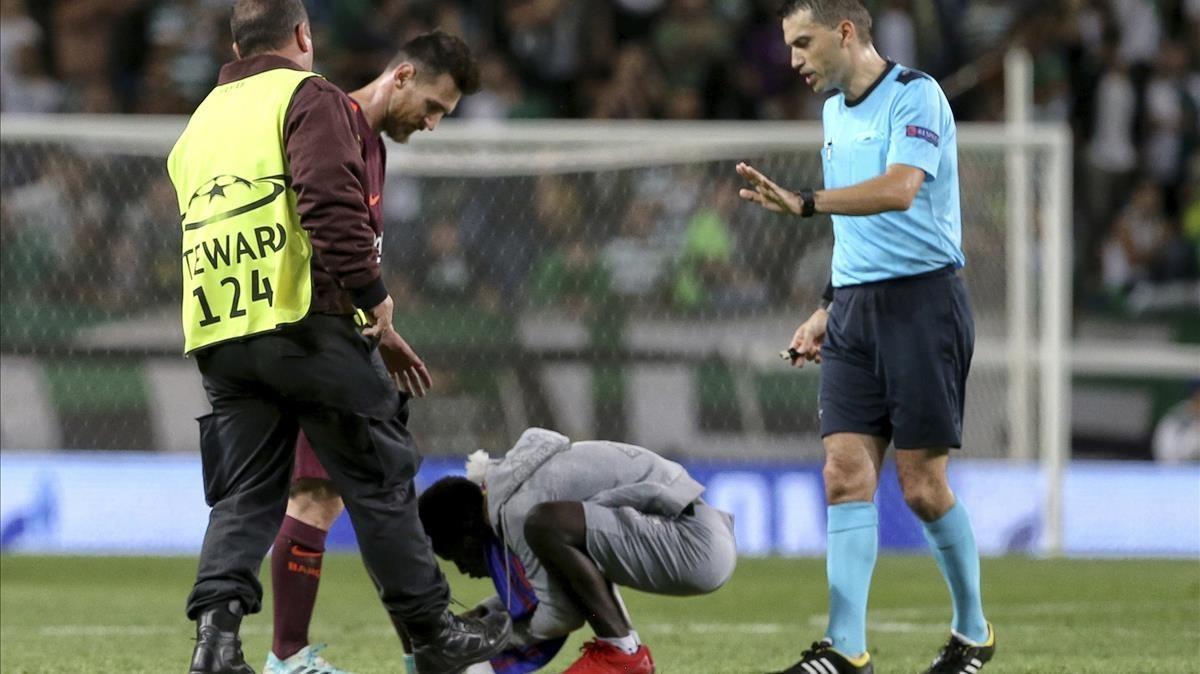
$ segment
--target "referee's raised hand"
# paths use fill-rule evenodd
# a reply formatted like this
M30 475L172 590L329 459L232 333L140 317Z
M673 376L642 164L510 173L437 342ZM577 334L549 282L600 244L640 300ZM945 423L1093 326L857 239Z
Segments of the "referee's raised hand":
M756 169L745 162L740 162L736 167L737 173L748 181L754 189L743 188L739 190L739 195L742 199L756 203L770 211L795 215L801 214L803 204L799 195L779 186Z

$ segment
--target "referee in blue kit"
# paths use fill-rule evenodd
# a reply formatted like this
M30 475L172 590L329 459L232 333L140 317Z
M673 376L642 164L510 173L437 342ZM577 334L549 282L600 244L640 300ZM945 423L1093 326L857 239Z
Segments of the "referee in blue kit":
M811 361L821 362L820 411L825 460L823 471L828 508L827 571L830 596L828 631L786 673L821 674L874 672L865 634L868 590L878 550L877 513L873 500L886 447L894 442L898 475L906 503L924 524L924 533L950 590L953 606L951 636L927 672L975 674L993 657L996 637L982 610L978 553L968 515L947 484L948 450L961 447L964 390L973 351L974 324L966 290L956 271L963 266L955 121L944 93L930 76L882 58L871 43L871 17L859 0L787 0L779 11L792 65L816 93L836 91L824 104L822 156L825 190L786 191L748 164L739 164L736 171L751 184L739 196L772 211L808 218L820 212L832 215L835 239L831 283L822 306L796 330L789 352L795 367Z

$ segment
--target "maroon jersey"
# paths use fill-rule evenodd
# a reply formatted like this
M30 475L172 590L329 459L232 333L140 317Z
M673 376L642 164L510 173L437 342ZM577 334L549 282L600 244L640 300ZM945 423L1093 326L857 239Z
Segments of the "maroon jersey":
M380 134L372 130L365 116L356 102L347 97L354 116L357 136L360 142L362 159L365 167L365 192L369 223L376 236L375 243L378 262L382 252L382 239L384 231L382 196L385 177L386 161L386 149Z

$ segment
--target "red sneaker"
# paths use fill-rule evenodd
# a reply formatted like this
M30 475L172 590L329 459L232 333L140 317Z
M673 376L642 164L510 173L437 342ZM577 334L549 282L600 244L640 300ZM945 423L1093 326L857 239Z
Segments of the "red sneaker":
M627 655L615 646L596 638L585 643L582 648L583 655L562 673L565 674L654 674L655 666L649 650L643 643L633 655Z

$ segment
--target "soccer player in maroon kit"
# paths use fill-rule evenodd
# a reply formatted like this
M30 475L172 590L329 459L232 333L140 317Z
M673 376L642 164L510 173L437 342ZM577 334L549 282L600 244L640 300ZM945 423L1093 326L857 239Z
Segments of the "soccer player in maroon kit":
M382 196L385 173L386 150L380 132L403 144L416 131L433 131L443 117L454 109L462 95L474 94L479 88L479 73L465 44L456 37L437 31L415 37L405 44L380 75L364 87L350 93L347 111L360 142L360 156L348 153L341 164L347 167L363 166L367 207L377 255L381 252L383 232ZM321 647L309 645L308 632L318 589L326 535L345 507L303 432L297 440L293 479L287 513L273 546L271 564L274 605L274 637L265 672L290 671L303 664L305 671L334 674L340 672L317 654ZM419 380L399 382L411 395L424 395L424 388ZM302 101L298 96L291 114L303 113ZM336 184L338 175L329 175L330 184ZM334 152L343 148L321 149ZM314 245L317 256L321 251Z

